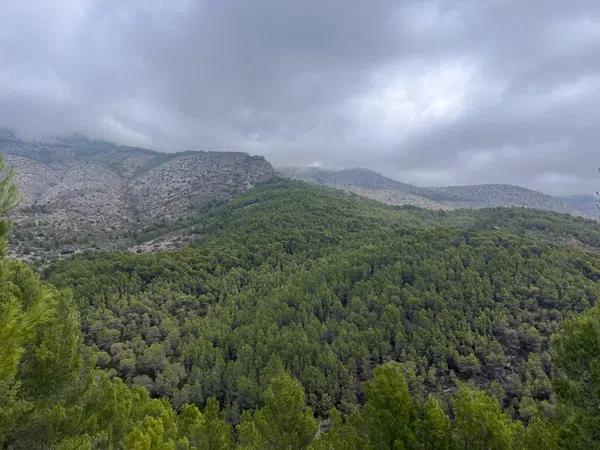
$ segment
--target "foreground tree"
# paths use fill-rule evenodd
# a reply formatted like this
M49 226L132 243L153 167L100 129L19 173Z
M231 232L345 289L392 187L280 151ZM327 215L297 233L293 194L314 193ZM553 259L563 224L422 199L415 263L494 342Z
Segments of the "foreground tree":
M572 443L579 440L580 445L590 448L600 448L600 304L590 310L565 322L561 330L555 337L553 341L553 361L556 366L556 377L554 381L554 389L559 401L565 424L565 439Z
M254 415L254 429L247 421L249 417L245 416L246 421L242 426L247 444L254 445L264 449L300 449L307 448L315 436L318 426L310 408L306 407L304 390L299 382L286 373L281 373L272 379L264 394L265 406Z
M376 369L372 380L367 383L366 388L367 402L364 409L364 417L371 443L374 448L404 449L416 447L417 439L416 434L417 409L409 390L401 366L397 363L390 362Z
M517 423L512 421L501 409L497 400L489 396L482 391L467 387L462 387L455 401L455 412L454 429L456 441L459 447L466 450L475 449L505 450L515 448L516 436L521 430Z

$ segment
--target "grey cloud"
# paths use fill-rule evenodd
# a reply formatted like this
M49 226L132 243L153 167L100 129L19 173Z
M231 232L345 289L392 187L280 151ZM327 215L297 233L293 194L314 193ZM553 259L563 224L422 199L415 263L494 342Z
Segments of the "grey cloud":
M173 0L131 1L57 0L53 1L6 2L0 11L0 123L27 135L78 133L170 151L184 148L244 150L264 154L278 165L317 163L332 167L361 166L375 168L405 181L425 184L509 182L557 193L591 192L597 187L595 167L600 165L596 144L600 137L600 5L595 1L538 0L534 1L496 0L477 2L454 0L424 1L295 1L267 0L250 2Z

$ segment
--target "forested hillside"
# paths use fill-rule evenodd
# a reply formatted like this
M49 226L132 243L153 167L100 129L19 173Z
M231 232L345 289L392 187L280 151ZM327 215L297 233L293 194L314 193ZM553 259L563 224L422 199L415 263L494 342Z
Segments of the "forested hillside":
M3 401L0 416L0 441L15 448L248 449L411 449L598 448L600 424L600 310L595 305L600 295L600 228L595 221L524 209L486 209L478 211L429 211L411 207L389 207L349 194L276 178L185 225L197 238L192 246L171 252L140 254L112 252L78 255L46 268L42 281L21 263L2 260L0 327L0 383Z

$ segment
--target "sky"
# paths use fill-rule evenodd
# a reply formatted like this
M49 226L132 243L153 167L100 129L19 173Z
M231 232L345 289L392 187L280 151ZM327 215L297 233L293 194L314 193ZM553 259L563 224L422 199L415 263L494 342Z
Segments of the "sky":
M0 124L30 138L77 134L164 151L193 150L234 150L264 155L276 166L315 165L326 168L368 167L405 182L421 185L513 183L557 195L594 192L600 188L600 7L599 0L441 0L437 1L337 0L138 0L0 0Z

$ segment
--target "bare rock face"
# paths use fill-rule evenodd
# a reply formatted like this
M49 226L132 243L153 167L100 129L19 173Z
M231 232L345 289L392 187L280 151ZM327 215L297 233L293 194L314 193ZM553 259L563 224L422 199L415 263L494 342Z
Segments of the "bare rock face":
M175 220L191 210L196 210L216 201L225 200L246 191L256 184L269 178L273 171L263 157L252 157L244 153L195 152L182 154L169 160L137 177L134 184L130 185L130 195L137 200L138 218L143 221L152 221L158 219Z
M0 151L17 173L17 183L24 199L11 217L15 223L12 252L17 256L34 260L54 254L64 254L89 248L126 248L135 243L134 237L155 224L167 225L198 214L212 205L218 204L246 191L256 184L266 181L273 176L273 168L264 158L237 152L198 152L164 153L79 138L47 142L33 142L21 140L10 134L0 135Z

